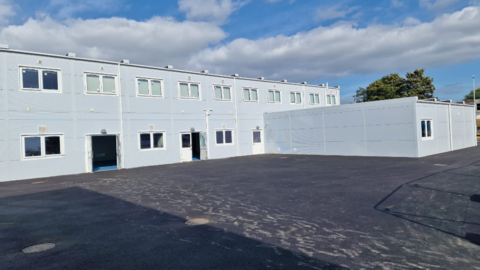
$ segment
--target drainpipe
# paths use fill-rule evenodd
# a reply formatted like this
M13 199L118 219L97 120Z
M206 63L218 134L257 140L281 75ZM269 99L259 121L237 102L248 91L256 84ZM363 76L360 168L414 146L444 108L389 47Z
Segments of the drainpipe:
M121 169L125 168L125 164L124 145L124 140L123 136L124 132L123 117L123 104L122 100L121 81L121 65L122 64L118 63L118 75L117 73L118 81L119 100L120 106L120 122L121 126L120 139L120 152L121 158L120 156L121 164Z
M239 131L240 133L238 126L238 117L237 102L237 98L236 81L234 76L234 83L233 87L235 95L234 101L235 103L235 120L236 130L235 134L236 138L236 155L239 156Z
M209 142L209 118L210 112L213 110L203 110L205 111L206 123L206 139L205 143L206 151L206 158L208 161L209 157Z

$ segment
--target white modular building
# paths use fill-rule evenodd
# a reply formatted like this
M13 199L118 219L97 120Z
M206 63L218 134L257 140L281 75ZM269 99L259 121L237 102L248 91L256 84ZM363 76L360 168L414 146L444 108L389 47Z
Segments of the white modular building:
M473 118L473 106L469 105L431 101L421 101L411 98L346 105L340 105L339 87L248 78L210 74L206 71L194 72L174 69L170 65L163 68L130 64L128 60L117 62L78 58L72 52L65 56L12 50L0 45L0 181L4 181L122 169L192 161L269 153L419 157L459 149L476 145Z
M264 153L264 113L339 105L339 87L318 86L284 81L244 78L237 75L226 76L210 74L206 71L193 72L174 69L170 65L163 68L130 64L128 60L117 62L78 58L72 52L64 56L14 50L0 45L0 181L23 179L148 166L205 159L214 159Z
M334 155L361 156L412 157L420 157L477 146L474 110L473 105L432 100L419 100L415 97L353 104L331 107L314 108L296 111L265 113L265 152L270 153Z

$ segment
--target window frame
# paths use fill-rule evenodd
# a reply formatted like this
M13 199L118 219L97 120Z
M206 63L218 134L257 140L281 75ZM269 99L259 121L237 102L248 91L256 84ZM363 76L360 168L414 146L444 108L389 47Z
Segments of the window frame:
M282 104L282 91L277 89L268 89L267 92L267 102L273 104ZM273 91L274 93L274 100L272 103L269 99L268 96L270 91ZM275 92L279 92L280 94L280 100L279 102L275 101Z
M290 91L290 96L293 92L295 97L295 102L293 103L291 102L290 97L289 95L289 102L290 100L289 104L292 105L301 105L303 104L303 100L302 96L303 92L299 91ZM300 97L301 101L299 102L297 102L297 94L300 94Z
M230 146L235 145L235 138L234 129L224 128L226 129L217 129L213 130L215 131L214 137L215 139L215 146ZM231 131L232 135L232 142L230 143L226 143L225 140L226 137L225 136L226 131ZM217 143L217 132L218 132L221 131L223 132L223 143Z
M232 89L233 89L231 85L214 84L212 85L213 93L213 100L215 101L232 102L233 98L231 97L233 96L232 93L233 93ZM222 91L222 99L220 99L216 98L215 91L215 87L221 87ZM226 87L230 88L230 99L224 99L224 87Z
M309 95L309 105L319 105L321 104L320 93L310 92ZM311 103L310 100L310 95L313 95L314 97L314 102L315 100L315 95L319 96L318 97L318 101L320 102L316 103Z
M327 94L326 97L326 106L333 106L337 105L337 101L336 103L337 99L336 94ZM332 96L335 100L335 103L333 103ZM328 101L330 98L330 103L328 103Z
M202 99L201 83L197 82L182 81L178 81L177 85L178 91L178 97L179 99L192 100L196 100L201 101ZM199 89L199 97L197 98L192 98L191 95L191 84L195 84L198 85ZM189 85L188 86L189 97L181 97L180 84L185 84Z
M426 118L420 118L420 133L422 140L434 140L434 129L433 118L424 117ZM429 137L428 134L427 123L425 123L426 132L426 136L424 137L423 138L422 122L426 121L424 122L430 122L431 134Z
M59 68L54 68L35 66L19 65L19 89L20 91L29 92L33 92L52 93L61 94L63 91L62 74L62 70ZM33 69L37 70L38 76L39 88L24 88L23 85L23 70L25 69ZM43 77L42 75L43 71L50 71L57 72L57 81L58 89L56 90L52 90L44 89L43 86Z
M119 87L118 78L117 74L104 73L92 72L84 72L84 94L89 95L99 95L114 96L118 96L119 92ZM99 76L100 85L100 92L88 92L87 86L87 75L94 75ZM105 93L103 90L103 78L104 76L109 77L114 77L115 87L115 92L113 93Z
M259 101L260 97L259 93L259 89L255 87L242 87L242 98L243 102L247 102L258 103L261 101ZM251 98L251 94L252 90L256 90L257 92L257 100L253 101ZM245 90L248 90L250 98L250 100L245 100L244 93Z
M166 150L167 146L166 139L166 131L154 130L156 131L138 131L138 150L143 151L155 151ZM153 147L153 143L154 143L153 139L153 135L156 134L158 134L161 133L163 134L163 147L161 148L157 148ZM146 149L142 149L141 146L141 134L149 134L150 136L150 148Z
M136 76L135 79L135 85L136 93L136 97L147 98L151 98L164 99L165 97L164 80L160 78L145 77L141 76ZM149 93L148 95L144 95L139 93L138 81L139 79L142 80L147 80L148 82L148 87ZM160 81L161 85L161 87L162 95L158 96L154 95L152 95L152 91L151 82L153 81Z
M20 135L21 145L21 153L22 161L33 160L45 159L56 158L60 158L65 156L65 144L64 133L50 133L46 134L41 133L43 134L22 134ZM39 156L26 156L25 153L25 138L34 138L36 137L40 137L41 155ZM46 155L46 152L45 137L60 137L60 154L58 154Z

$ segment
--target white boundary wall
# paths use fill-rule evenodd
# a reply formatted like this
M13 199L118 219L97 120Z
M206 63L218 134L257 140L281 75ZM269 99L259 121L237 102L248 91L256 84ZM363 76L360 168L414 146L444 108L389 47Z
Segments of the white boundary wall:
M473 113L473 106L439 102L419 102L417 97L353 104L329 107L270 113L265 113L265 153L305 154L328 155L363 156L414 157L420 157L475 146L476 142ZM426 139L421 137L421 119L433 119L433 137Z

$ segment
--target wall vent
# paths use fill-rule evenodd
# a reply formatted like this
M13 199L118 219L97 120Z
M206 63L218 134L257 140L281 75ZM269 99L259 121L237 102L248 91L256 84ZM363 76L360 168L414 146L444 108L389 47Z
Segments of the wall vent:
M155 127L153 126L155 125L149 125L149 131L153 131Z

